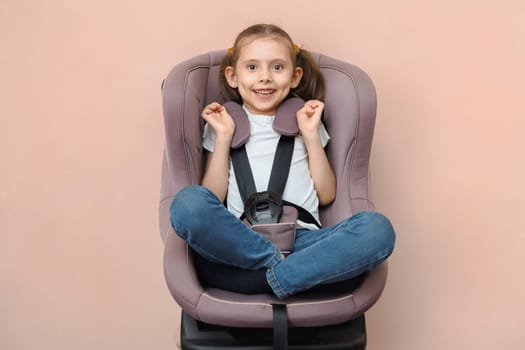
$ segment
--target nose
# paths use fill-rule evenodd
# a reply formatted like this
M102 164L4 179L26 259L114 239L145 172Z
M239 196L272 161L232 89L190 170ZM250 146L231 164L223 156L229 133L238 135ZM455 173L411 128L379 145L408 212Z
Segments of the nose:
M262 82L267 82L271 81L271 70L267 68L264 68L259 70L259 81Z

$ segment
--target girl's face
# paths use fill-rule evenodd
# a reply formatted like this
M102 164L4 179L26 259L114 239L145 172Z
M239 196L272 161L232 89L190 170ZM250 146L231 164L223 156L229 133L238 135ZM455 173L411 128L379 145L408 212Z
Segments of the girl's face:
M301 79L303 72L300 67L295 67L290 56L290 44L283 39L276 37L263 37L249 41L240 47L240 53L234 68L230 66L225 69L225 74L228 84L233 88L237 88L246 108L253 114L274 115L278 106L288 95L291 89L297 87Z

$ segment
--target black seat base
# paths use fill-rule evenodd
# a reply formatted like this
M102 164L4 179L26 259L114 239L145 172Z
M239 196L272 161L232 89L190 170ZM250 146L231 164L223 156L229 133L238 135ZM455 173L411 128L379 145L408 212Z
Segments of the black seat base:
M273 350L273 330L268 328L244 328L217 326L197 321L183 311L181 322L181 350ZM293 350L364 350L366 346L366 332L365 319L364 315L356 319L338 325L318 327L307 327L289 328L288 340L289 342L288 349Z

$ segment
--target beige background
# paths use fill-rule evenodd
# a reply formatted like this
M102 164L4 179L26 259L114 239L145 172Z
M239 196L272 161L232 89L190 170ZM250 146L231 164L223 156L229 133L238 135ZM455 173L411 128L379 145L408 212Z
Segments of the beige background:
M162 245L156 223L163 141L160 83L174 64L196 54L230 46L237 32L254 22L273 22L286 28L300 46L355 63L369 73L376 85L379 98L377 126L372 157L373 187L376 206L393 220L398 233L398 247L391 259L388 285L380 302L368 313L369 349L522 349L525 343L524 217L525 213L525 107L525 6L522 0L348 1L221 1L115 0L111 1L4 0L0 1L0 349L174 349L177 337L179 310L170 297L162 276Z

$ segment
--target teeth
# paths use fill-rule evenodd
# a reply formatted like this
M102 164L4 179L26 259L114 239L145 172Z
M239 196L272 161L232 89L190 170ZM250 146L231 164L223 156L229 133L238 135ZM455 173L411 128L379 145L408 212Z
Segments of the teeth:
M272 94L275 91L273 90L256 90L254 91L258 94L267 96Z

